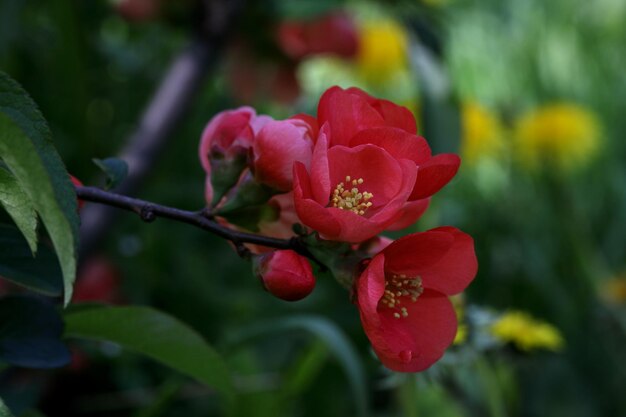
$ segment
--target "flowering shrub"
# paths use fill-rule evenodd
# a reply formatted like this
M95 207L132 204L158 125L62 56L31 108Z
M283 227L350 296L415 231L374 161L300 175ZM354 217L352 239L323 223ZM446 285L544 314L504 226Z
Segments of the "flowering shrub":
M298 238L307 243L307 254L329 267L335 278L352 289L365 331L382 363L394 370L412 372L426 369L442 356L455 337L457 326L456 317L448 296L461 292L475 276L477 267L472 238L450 226L410 235L391 243L377 235L386 230L400 230L412 224L427 210L430 198L453 178L460 164L458 156L451 154L432 155L427 141L418 135L415 120L410 111L389 101L375 98L356 88L332 87L321 96L316 116L297 115L285 120L273 120L245 107L220 113L209 122L200 142L200 159L207 175L205 195L212 214L231 229L256 231L269 236ZM313 290L315 282L310 264L302 255L290 250L268 251L256 244L247 248L256 253L265 252L255 260L257 273L268 291L285 300L301 299Z

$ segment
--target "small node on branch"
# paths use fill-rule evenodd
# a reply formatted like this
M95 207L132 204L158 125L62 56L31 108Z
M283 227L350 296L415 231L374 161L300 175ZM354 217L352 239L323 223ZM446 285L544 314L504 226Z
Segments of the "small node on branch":
M154 211L154 207L150 205L146 205L141 208L141 209L139 214L142 220L148 223L153 222L156 218L157 217Z
M242 242L236 241L232 241L234 245L238 255L243 259L249 259L251 256L251 252Z

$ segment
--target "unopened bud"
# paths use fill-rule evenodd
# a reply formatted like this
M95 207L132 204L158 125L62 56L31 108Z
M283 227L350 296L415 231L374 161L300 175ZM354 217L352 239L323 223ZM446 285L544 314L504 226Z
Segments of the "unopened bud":
M315 280L310 263L306 258L298 254L292 250L278 250L270 253L258 256L254 262L254 266L255 272L262 282L266 290L275 296L287 301L296 301L302 299L310 294L313 290L315 286Z

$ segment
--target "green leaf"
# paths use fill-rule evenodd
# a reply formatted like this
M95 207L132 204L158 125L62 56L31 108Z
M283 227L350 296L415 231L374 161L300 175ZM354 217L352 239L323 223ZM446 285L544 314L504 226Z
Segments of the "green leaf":
M70 311L65 314L66 336L112 342L116 343L127 349L143 354L194 378L221 393L225 406L232 407L234 403L234 390L229 372L223 360L209 344L196 332L185 324L170 316L148 307L112 307L101 306L75 311Z
M6 405L4 403L0 397L0 417L13 417L13 415Z
M76 195L68 174L52 143L49 129L43 117L32 100L21 87L5 74L0 71L0 154L3 161L15 177L21 188L30 198L35 209L39 215L49 234L59 258L64 280L64 295L65 305L71 299L73 283L75 279L79 218L78 220Z
M57 258L53 251L46 246L40 245L35 258L20 231L13 226L0 224L0 276L22 286L49 296L60 296L63 292L63 279Z
M344 333L333 323L325 318L314 316L292 316L270 321L256 323L239 331L228 334L228 345L234 345L249 339L274 333L291 333L295 330L304 330L314 335L324 342L343 368L352 389L358 416L369 416L367 390L365 374L358 353Z
M40 298L21 296L13 296L0 299L0 321L2 325L0 329L0 359L12 365L33 368L53 368L65 365L70 361L70 354L68 348L59 340L63 330L63 324L56 308L50 303Z
M33 255L37 252L37 214L33 207L33 203L25 192L21 188L14 176L7 170L0 166L0 203L11 217L26 239Z
M128 166L126 162L118 158L114 158L98 159L94 158L93 161L105 174L107 178L106 179L105 189L109 190L117 187L128 175Z

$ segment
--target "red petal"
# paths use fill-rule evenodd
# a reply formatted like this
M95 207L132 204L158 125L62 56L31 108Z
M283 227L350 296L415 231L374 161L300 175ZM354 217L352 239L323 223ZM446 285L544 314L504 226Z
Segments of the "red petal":
M438 292L426 289L416 302L409 302L403 305L407 308L408 316L397 319L392 314L397 311L383 306L379 308L380 328L365 330L378 357L385 366L393 370L401 372L416 372L425 370L442 357L446 349L453 342L457 329L456 315L453 306L446 296ZM373 342L382 338L385 343L380 345Z
M448 295L452 295L461 292L471 282L477 271L477 262L474 251L473 241L470 236L452 227L441 227L425 232L411 234L397 240L386 248L383 252L386 258L386 271L399 274L403 274L414 277L419 276L422 280L422 285L426 288L433 289Z
M414 224L423 214L427 209L430 202L430 198L414 201L410 201L406 203L401 210L401 215L386 229L392 231L401 230Z
M433 195L449 182L453 178L457 172L460 164L460 158L454 154L439 154L419 166L417 179L415 187L410 197L410 200L417 200L429 197Z
M417 134L417 128L415 118L412 112L405 107L396 104L390 101L373 97L361 90L353 86L345 91L357 95L365 99L373 108L377 110L384 120L386 126L398 128L412 134Z
M425 163L431 159L431 151L429 146L425 139L396 128L383 127L364 130L358 133L351 140L349 145L353 147L363 144L374 144L384 149L396 159L409 159L419 165Z
M315 143L319 134L319 126L316 118L310 115L304 113L300 113L290 117L290 119L302 120L309 125L310 129L310 136Z
M327 209L312 199L312 194L310 178L303 164L299 162L294 162L294 206L300 220L306 225L321 233L331 236L335 236L339 234L341 230L340 225L332 216Z
M311 165L312 193L313 198L320 204L326 206L328 202L331 191L331 186L329 174L328 147L328 137L329 127L326 123L322 127L313 151Z
M383 149L377 146L367 144L352 148L341 146L334 146L328 150L328 160L330 172L330 181L332 189L341 182L345 182L346 175L356 179L363 178L363 184L358 186L361 192L368 191L374 195L371 201L374 205L373 208L386 204L391 199L397 195L403 182L403 171L398 161ZM346 190L351 184L345 184Z
M332 87L325 92L320 99L318 107L318 119L320 126L327 122L330 124L330 145L347 145L355 134L362 130L373 127L384 126L384 121L380 114L373 108L361 97L347 92L338 87Z
M411 276L416 276L420 275L424 269L436 264L446 255L452 246L455 240L453 235L446 231L428 231L426 232L416 233L405 236L395 241L383 251L387 260L385 269L389 272Z
M454 238L454 242L448 252L435 264L422 269L420 273L424 287L431 288L448 295L453 295L459 293L465 289L474 278L477 272L478 266L477 259L475 253L473 240L471 236L453 227L439 227L430 231L433 232L443 232L448 233Z
M289 191L292 187L293 163L298 160L309 167L312 153L312 142L308 134L308 125L300 120L286 120L268 122L259 133L252 145L254 153L254 164L255 176L257 180L281 191Z
M380 322L377 311L378 304L383 295L385 288L385 274L384 270L385 258L383 254L375 255L364 271L357 279L355 283L357 295L357 303L365 327L367 322L367 326L378 326Z

